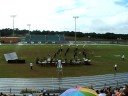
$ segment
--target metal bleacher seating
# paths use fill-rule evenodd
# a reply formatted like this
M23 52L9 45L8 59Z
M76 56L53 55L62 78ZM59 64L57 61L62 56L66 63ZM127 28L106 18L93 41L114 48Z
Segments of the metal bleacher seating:
M45 41L50 42L55 42L59 41L59 37L58 36L60 35L47 35L47 40Z
M34 44L37 43L35 44L40 43L44 43L48 42L49 43L54 43L52 42L57 43L61 43L65 41L65 38L63 34L58 34L60 35L56 34L51 34L47 35L26 35L26 37L22 40L23 42L32 43L33 41Z
M53 42L60 43L65 41L64 37L65 36L61 34L57 35L59 34L55 34L53 35L49 35L45 36L47 37L46 41L49 42Z
M45 35L31 35L31 42L37 43L42 42L40 43L45 43Z

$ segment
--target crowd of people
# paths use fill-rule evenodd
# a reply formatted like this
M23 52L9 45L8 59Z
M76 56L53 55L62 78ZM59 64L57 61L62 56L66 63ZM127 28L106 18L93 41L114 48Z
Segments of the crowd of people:
M96 90L96 91L98 95L99 96L128 96L128 87L127 83L124 87L114 88L110 87L106 87L100 90Z
M128 96L128 84L126 84L122 87L114 87L116 88L110 87L105 87L99 90L96 90L92 87L90 88L96 91L97 95L98 96ZM66 90L67 89L63 90L59 90L61 91L55 90L49 91L44 89L39 92L40 93L35 93L23 94L17 95L20 96L58 96ZM18 96L15 94L11 94L13 93L9 94L3 93L1 91L0 96Z
M94 90L95 90L98 95L96 96L128 96L128 85L126 84L122 87L114 87L116 88L110 87L105 87L99 90L96 90L92 88ZM50 95L48 92L48 95L46 91L42 94L39 95L42 96L60 96L58 95L54 95L56 94ZM64 90L63 89L63 91L64 91ZM62 91L62 93L63 93L63 92ZM78 94L78 96L79 96L79 95Z

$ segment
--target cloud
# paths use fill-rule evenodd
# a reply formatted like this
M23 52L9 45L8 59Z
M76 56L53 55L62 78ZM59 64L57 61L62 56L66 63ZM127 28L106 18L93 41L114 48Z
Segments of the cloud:
M9 16L15 14L17 15L15 19L15 27L21 29L28 29L26 24L30 23L31 25L31 30L37 30L35 29L42 30L49 30L62 31L67 29L69 31L73 31L74 29L74 20L73 16L80 16L77 20L77 29L78 31L87 32L94 31L98 33L104 33L107 31L111 31L117 33L124 32L122 33L127 33L127 27L126 29L128 19L127 18L128 14L127 3L128 5L128 0L0 0L0 13L1 11L0 20L0 28L11 28L12 26L12 18Z

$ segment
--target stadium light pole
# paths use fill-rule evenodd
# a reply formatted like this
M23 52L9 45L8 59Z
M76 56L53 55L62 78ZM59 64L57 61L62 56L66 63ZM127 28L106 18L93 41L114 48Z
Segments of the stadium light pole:
M14 17L15 19L16 15L11 15L11 16L13 20L13 38L14 36Z
M75 21L75 46L76 44L76 19L80 18L77 16L73 16L73 17Z
M29 43L31 40L30 28L31 24L27 24L27 25L29 28L28 27L29 31Z
M29 37L30 35L30 28L31 24L27 24L29 31Z
M30 32L30 28L31 24L27 24L28 28L29 26L29 30Z
M47 40L47 35L45 35L45 45Z

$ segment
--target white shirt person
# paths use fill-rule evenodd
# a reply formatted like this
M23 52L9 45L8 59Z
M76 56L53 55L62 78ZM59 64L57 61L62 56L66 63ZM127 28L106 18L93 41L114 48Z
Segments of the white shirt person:
M30 69L33 70L33 63L30 63Z
M114 65L114 70L117 71L117 64Z

